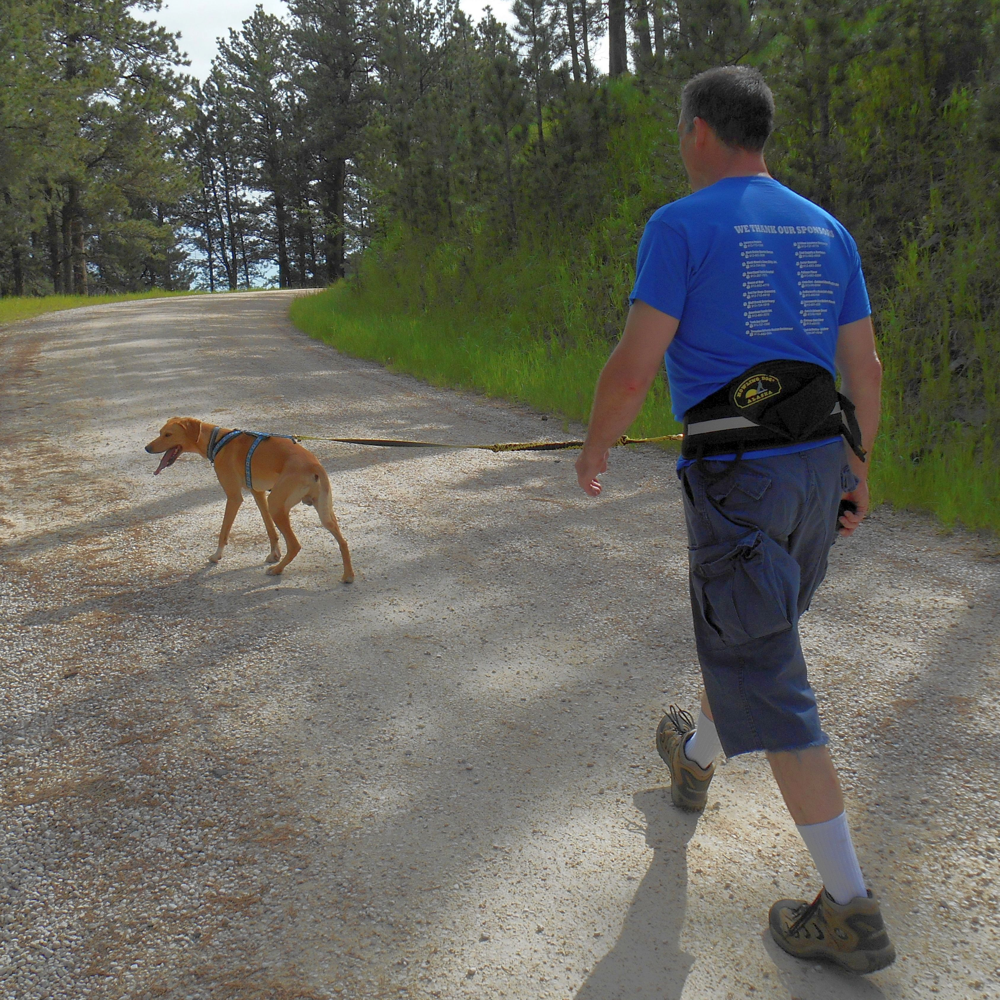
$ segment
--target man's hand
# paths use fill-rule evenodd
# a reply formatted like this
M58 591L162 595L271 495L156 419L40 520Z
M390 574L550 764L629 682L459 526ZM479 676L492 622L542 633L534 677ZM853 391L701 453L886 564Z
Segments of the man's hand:
M678 326L678 320L636 299L631 308L621 340L606 363L598 381L585 444L576 465L579 484L589 496L597 497L601 491L601 485L595 477L606 470L609 450L635 420Z
M579 485L588 495L595 497L600 494L602 487L596 477L607 470L608 450L600 451L584 447L575 464Z
M862 480L854 490L848 493L844 493L842 499L850 501L856 505L856 512L846 511L839 519L838 534L844 537L850 536L861 523L869 509L869 493L867 481Z

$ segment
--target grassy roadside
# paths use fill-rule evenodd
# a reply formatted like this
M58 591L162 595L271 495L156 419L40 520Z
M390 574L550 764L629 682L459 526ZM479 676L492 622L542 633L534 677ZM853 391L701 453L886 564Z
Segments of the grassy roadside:
M414 375L435 385L476 390L488 396L512 399L575 421L586 422L595 380L610 350L605 339L585 336L572 342L542 339L514 329L497 317L477 317L473 326L441 307L417 314L391 311L345 282L320 294L294 300L290 316L298 327L347 354L378 362L393 371ZM895 506L934 513L947 528L958 525L1000 533L1000 467L981 458L985 448L975 433L956 426L943 443L928 447L928 440L942 441L910 413L890 368L887 372L883 426L873 459L872 492L874 503L889 502ZM630 434L648 437L680 430L671 415L665 381L658 380Z
M160 290L154 290L149 292L91 296L73 295L65 295L10 297L0 298L0 326L21 320L28 319L50 312L70 309L86 306L108 304L116 302L195 294L199 293L189 291L171 292Z
M291 318L299 328L350 355L375 361L394 371L414 375L434 385L476 390L492 397L515 400L573 421L586 422L596 379L608 355L608 344L598 338L581 338L569 343L554 339L546 340L513 331L501 320L477 317L473 327L441 309L421 316L382 311L345 282L318 295L296 299L291 306ZM634 436L652 436L679 432L680 428L670 414L665 382L658 379L630 433Z

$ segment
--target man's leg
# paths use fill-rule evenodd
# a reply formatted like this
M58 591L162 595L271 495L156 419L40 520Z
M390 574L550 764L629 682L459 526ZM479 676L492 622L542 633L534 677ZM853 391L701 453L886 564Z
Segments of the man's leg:
M846 817L840 785L827 746L820 746L794 751L766 754L776 781L798 830L811 854L828 893L838 904L845 904L858 897L866 897L867 891L854 849Z
M715 726L706 695L703 691L701 698L701 710L694 730L686 739L683 745L683 752L686 757L704 769L710 768L718 755L722 752L722 746Z
M827 746L818 746L795 751L766 753L773 774L794 822L813 858L827 891L837 903L844 904L859 896L865 896L867 891L852 843L839 782ZM702 768L710 768L721 749L707 697L703 691L701 698L701 712L696 730L684 741L683 753Z

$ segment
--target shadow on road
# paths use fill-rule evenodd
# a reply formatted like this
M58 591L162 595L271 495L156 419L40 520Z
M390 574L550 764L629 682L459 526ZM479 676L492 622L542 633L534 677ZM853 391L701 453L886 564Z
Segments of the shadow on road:
M645 815L647 845L654 849L653 860L635 895L626 915L618 940L594 969L575 996L579 1000L679 1000L695 957L681 949L680 938L685 918L687 881L686 847L697 826L698 817L672 808L668 789L656 788L635 793L634 804Z
M869 981L829 963L806 962L788 955L775 944L766 929L762 935L763 947L774 964L778 977L792 1000L843 1000L849 996L852 1000L879 1000L885 996L883 990Z

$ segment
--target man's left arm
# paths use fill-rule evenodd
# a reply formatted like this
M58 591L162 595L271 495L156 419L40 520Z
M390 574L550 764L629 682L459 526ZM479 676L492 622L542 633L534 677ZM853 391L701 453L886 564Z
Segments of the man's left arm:
M576 464L579 485L588 495L596 497L601 491L601 485L596 477L607 469L608 451L626 431L638 415L668 347L677 331L679 320L637 299L631 307L621 340L607 361L598 380L585 443Z

